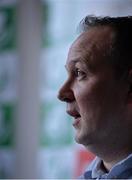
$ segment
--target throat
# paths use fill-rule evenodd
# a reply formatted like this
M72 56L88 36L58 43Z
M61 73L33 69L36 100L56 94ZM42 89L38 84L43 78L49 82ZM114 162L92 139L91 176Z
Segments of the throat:
M125 155L127 156L123 156L117 159L115 157L114 161L104 161L103 160L102 165L106 170L108 172L117 164L123 160L125 160L131 153L127 154Z

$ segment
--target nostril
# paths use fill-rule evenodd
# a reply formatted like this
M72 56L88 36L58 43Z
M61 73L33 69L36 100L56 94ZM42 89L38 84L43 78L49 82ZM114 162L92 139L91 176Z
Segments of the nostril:
M73 99L69 97L67 96L69 95L66 95L59 93L57 97L58 99L65 102L69 102L69 103L73 101Z
M59 94L58 99L65 102L71 102L71 99L67 97L61 96Z
M66 97L62 100L68 103L72 102L73 100L69 98Z
M66 101L66 103L68 98L64 96L60 93L59 93L57 97L58 97L58 99L62 101Z
M64 84L59 91L58 95L58 99L65 102L70 102L74 101L75 98L73 92L69 87L67 84Z

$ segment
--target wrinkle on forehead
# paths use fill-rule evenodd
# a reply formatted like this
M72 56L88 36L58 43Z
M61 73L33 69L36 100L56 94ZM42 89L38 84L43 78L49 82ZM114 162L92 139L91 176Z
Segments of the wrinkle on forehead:
M105 57L108 57L113 47L115 37L115 33L112 27L106 26L102 27L94 27L89 30L88 31L81 34L75 41L72 45L69 52L68 57L68 61L71 59L79 59L83 61L87 64L87 63L92 65L92 64L96 63L96 65L98 64L107 63L108 59Z

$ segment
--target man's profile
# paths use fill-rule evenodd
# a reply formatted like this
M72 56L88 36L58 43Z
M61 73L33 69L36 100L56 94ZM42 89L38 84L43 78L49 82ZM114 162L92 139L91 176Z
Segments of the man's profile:
M68 73L67 79L61 88L58 96L60 100L67 103L67 113L73 117L73 125L76 130L75 137L76 142L83 144L86 148L97 156L95 160L91 164L86 171L80 178L89 179L95 178L102 179L102 178L109 179L117 178L118 179L123 178L128 179L132 178L132 16L124 17L102 17L86 16L81 22L80 26L82 31L78 38L73 43L69 51L66 65L66 69Z

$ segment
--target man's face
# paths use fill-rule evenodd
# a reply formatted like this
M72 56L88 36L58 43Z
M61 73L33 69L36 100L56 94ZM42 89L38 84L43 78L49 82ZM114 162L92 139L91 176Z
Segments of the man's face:
M70 48L66 64L66 69L68 73L68 77L66 81L59 91L59 98L67 103L67 113L73 116L73 125L76 130L75 138L77 142L85 145L100 144L110 139L111 143L113 143L114 138L117 140L121 134L116 131L121 131L122 132L124 124L123 122L124 116L125 107L124 103L125 99L125 90L122 88L124 87L122 83L116 79L114 68L108 62L107 56L105 56L107 49L110 47L114 33L112 29L108 27L101 28L93 28L87 32L85 32L81 35L77 39Z

